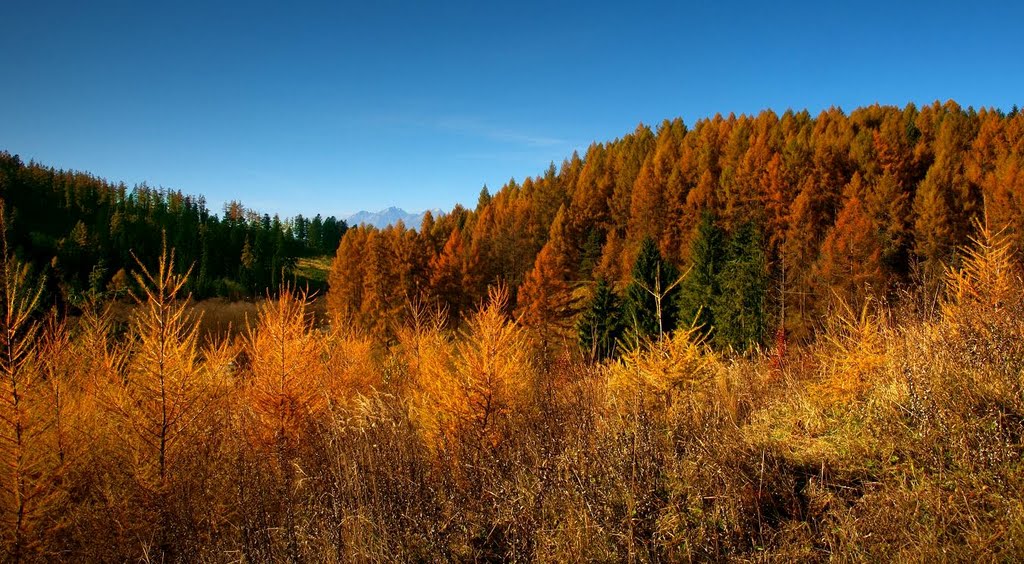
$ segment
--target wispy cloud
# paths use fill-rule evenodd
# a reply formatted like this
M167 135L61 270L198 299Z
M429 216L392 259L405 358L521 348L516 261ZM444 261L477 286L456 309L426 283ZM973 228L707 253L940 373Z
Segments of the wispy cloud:
M536 148L563 146L567 144L566 140L558 138L539 135L493 125L481 120L470 118L444 118L436 121L432 124L435 128L471 136L484 138L500 142Z
M455 159L473 161L495 161L518 162L529 162L550 160L553 157L548 153L533 151L496 151L494 152L474 152L458 153L453 155Z

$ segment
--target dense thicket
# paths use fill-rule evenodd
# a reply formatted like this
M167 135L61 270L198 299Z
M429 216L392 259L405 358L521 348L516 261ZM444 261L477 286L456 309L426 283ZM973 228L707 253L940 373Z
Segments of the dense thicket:
M655 129L642 125L621 139L592 145L582 158L576 155L536 177L510 182L494 195L483 193L475 210L458 208L442 218L427 217L418 233L400 226L381 231L363 228L350 231L339 246L331 277L332 313L393 339L394 314L413 298L443 305L456 318L485 297L488 286L499 281L512 289L511 305L550 336L552 331L570 334L582 300L590 298L599 279L607 280L623 299L645 240L653 241L667 264L691 277L681 283L681 298L666 304L666 319L680 314L687 325L695 320L708 332L717 329L716 346L743 349L781 331L801 341L820 328L816 321L840 299L857 307L870 296L893 298L902 285L937 283L944 265L958 262L957 248L967 242L972 220L986 208L992 225L1005 226L1016 250L1024 246L1024 114L966 108L949 102L921 107L870 106L847 113L833 108L813 117L807 111L709 118L687 127L681 120L665 121ZM637 318L640 332L650 332L649 320ZM634 323L624 311L623 323Z
M296 257L334 253L347 225L333 217L306 219L301 216L288 220L259 214L235 202L226 205L221 217L211 213L202 197L189 196L177 191L138 186L131 189L79 172L57 170L34 163L24 164L18 157L0 151L0 197L6 202L9 224L8 235L13 252L31 264L36 273L46 273L50 299L76 304L89 292L123 294L129 282L127 272L135 264L132 253L147 260L159 254L164 232L169 245L176 249L177 268L184 270L194 266L188 288L196 297L261 295L291 277Z
M8 252L0 258L0 559L13 562L108 562L589 561L608 562L723 561L1019 561L1024 553L1024 379L1024 290L1019 263L1004 235L982 227L959 268L946 271L943 294L909 293L896 310L870 299L860 311L845 307L822 320L822 339L784 354L722 355L699 340L699 328L678 330L621 351L617 362L592 363L562 352L508 315L508 289L494 285L485 302L468 309L458 330L448 329L444 311L413 300L391 328L395 344L383 348L353 326L316 327L305 296L285 289L262 303L247 332L230 340L200 341L170 254L158 254L155 268L138 268L139 302L127 327L116 327L106 306L91 302L77 321L39 315L38 284ZM616 330L606 285L579 325L594 357L605 356L607 336ZM755 239L744 229L725 256ZM648 248L644 265L658 265L657 254Z

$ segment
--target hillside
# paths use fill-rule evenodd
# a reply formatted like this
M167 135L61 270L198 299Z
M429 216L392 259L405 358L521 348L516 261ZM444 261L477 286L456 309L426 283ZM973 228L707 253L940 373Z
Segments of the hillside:
M717 348L741 350L769 344L776 337L806 343L819 329L823 315L845 303L857 309L870 298L898 302L905 288L923 286L935 290L946 266L958 264L973 232L973 221L985 213L993 226L1005 227L1016 251L1024 244L1024 115L961 107L952 101L918 107L869 106L846 113L834 108L813 116L805 111L716 116L690 124L668 119L654 128L642 125L618 140L592 144L583 156L574 154L539 175L511 182L492 195L484 191L475 209L456 208L442 218L431 218L422 230L354 228L342 239L331 276L331 310L337 319L359 324L387 341L410 296L444 308L456 319L483 299L493 284L505 284L512 293L511 307L525 323L558 339L576 339L583 310L592 311L591 319L608 318L594 299L601 281L606 281L613 302L623 302L619 327L592 327L581 332L602 331L605 351L620 337L651 335L657 322L644 314L655 283L664 289L662 331L694 321ZM689 274L670 290L675 272Z
M341 236L333 262L307 251L292 267L310 280L330 283L327 300L285 287L258 303L184 299L203 272L149 236L167 224L167 242L187 241L190 230L250 236L241 257L260 256L261 234L307 233L321 218L271 222L204 216L201 201L145 188L119 194L103 182L8 159L3 194L14 200L0 227L0 548L8 561L325 562L346 561L1018 561L1024 554L1024 279L1020 217L1024 116L946 105L868 108L851 112L763 114L645 127L492 194L482 191L476 207L425 218L421 228L354 226ZM134 218L131 245L150 242L131 274L139 302L130 306L113 291L96 291L71 311L46 303L46 283L27 262L47 256L46 235L76 217L83 226L56 241L57 249L120 249L89 238L119 233L120 219L101 229L104 210ZM58 213L45 224L25 187L37 187ZM76 255L51 258L51 273ZM55 195L70 177L64 205Z
M89 304L78 321L32 315L39 289L14 258L3 252L0 329L5 338L0 363L0 471L4 475L1 548L10 561L127 561L155 554L163 561L574 561L1017 561L1024 553L1024 486L1020 470L1024 432L1024 289L1020 266L1005 235L980 226L960 268L947 271L942 293L909 292L898 309L872 300L861 311L845 308L821 319L821 338L812 346L740 356L718 353L692 331L680 331L619 349L620 361L590 363L571 348L554 352L546 335L509 317L506 290L491 288L487 301L468 311L460 330L448 330L444 311L412 302L387 348L354 325L317 329L311 300L288 291L248 309L250 326L233 340L199 340L194 319L178 292L184 282L161 254L155 269L141 276L147 295L125 326L115 325L108 305Z

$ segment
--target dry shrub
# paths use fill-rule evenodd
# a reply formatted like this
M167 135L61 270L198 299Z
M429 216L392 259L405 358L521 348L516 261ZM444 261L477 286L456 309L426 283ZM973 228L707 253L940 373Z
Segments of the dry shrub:
M685 331L625 353L621 360L605 365L585 363L569 353L534 358L520 325L505 315L507 295L498 288L459 332L449 330L444 312L414 306L393 347L384 350L351 326L317 330L306 296L287 291L263 304L244 339L211 341L202 348L173 291L181 280L162 269L142 275L150 291L123 334L106 306L89 307L73 326L28 316L3 346L16 353L4 380L4 436L14 437L18 420L26 424L20 460L5 450L4 485L9 493L20 470L27 491L23 527L4 525L7 557L18 547L21 560L131 561L415 561L968 560L1017 560L1024 551L1024 483L1020 469L1024 431L1024 315L1015 263L998 238L983 229L960 269L950 271L939 317L879 307L835 309L816 345L791 352L783 365L759 353L735 358L715 355ZM156 470L158 428L167 434L164 480ZM5 517L16 515L10 494L3 498ZM19 410L11 410L17 384Z
M127 346L131 343L129 338L118 340L114 338L114 316L110 304L89 303L83 310L76 327L77 334L72 344L75 350L73 355L76 360L73 367L78 374L78 378L86 392L86 396L98 400L100 391L108 385L123 380L124 366L128 357Z
M322 337L320 356L322 363L323 384L332 401L348 402L360 395L370 394L385 383L380 363L381 356L376 340L369 334L351 327L333 329Z
M715 393L714 388L721 383L716 381L719 365L713 353L697 337L697 329L678 331L669 336L635 348L625 353L620 361L611 368L609 375L609 387L613 396L623 402L642 401L671 406L686 398L692 407L700 403L702 394Z
M444 487L446 469L437 467L410 418L407 403L399 397L382 394L361 397L333 411L329 419L324 420L320 431L310 436L311 445L302 460L309 479L309 499L316 501L305 509L313 513L309 522L307 549L310 560L418 561L435 559L448 553L447 538L453 533L442 524L447 520L450 526L454 509L438 489Z
M875 378L887 360L887 344L892 339L883 305L866 298L860 311L854 311L848 303L838 297L835 301L836 309L827 319L825 330L816 349L817 357L826 376L815 391L815 396L825 401L838 402L861 398L874 383Z
M396 344L392 351L404 368L405 379L394 383L396 388L413 395L423 388L429 374L441 373L446 369L435 364L440 360L448 356L445 351L449 345L445 330L449 322L447 309L439 305L432 307L422 300L416 299L409 303L407 321L396 329Z

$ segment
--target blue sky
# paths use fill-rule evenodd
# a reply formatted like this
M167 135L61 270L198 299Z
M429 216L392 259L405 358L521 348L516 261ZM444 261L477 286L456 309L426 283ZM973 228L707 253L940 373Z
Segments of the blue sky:
M367 2L363 3L95 1L6 0L0 37L5 69L0 75L0 148L60 168L82 169L112 180L169 187L204 196L215 211L230 198L267 212L337 215L395 205L414 210L474 203L482 184L497 189L509 179L534 175L593 142L614 139L645 123L680 116L688 123L718 113L755 113L765 108L821 110L835 104L847 110L874 102L901 105L950 99L977 107L1024 105L1024 10L1018 2L779 2Z

